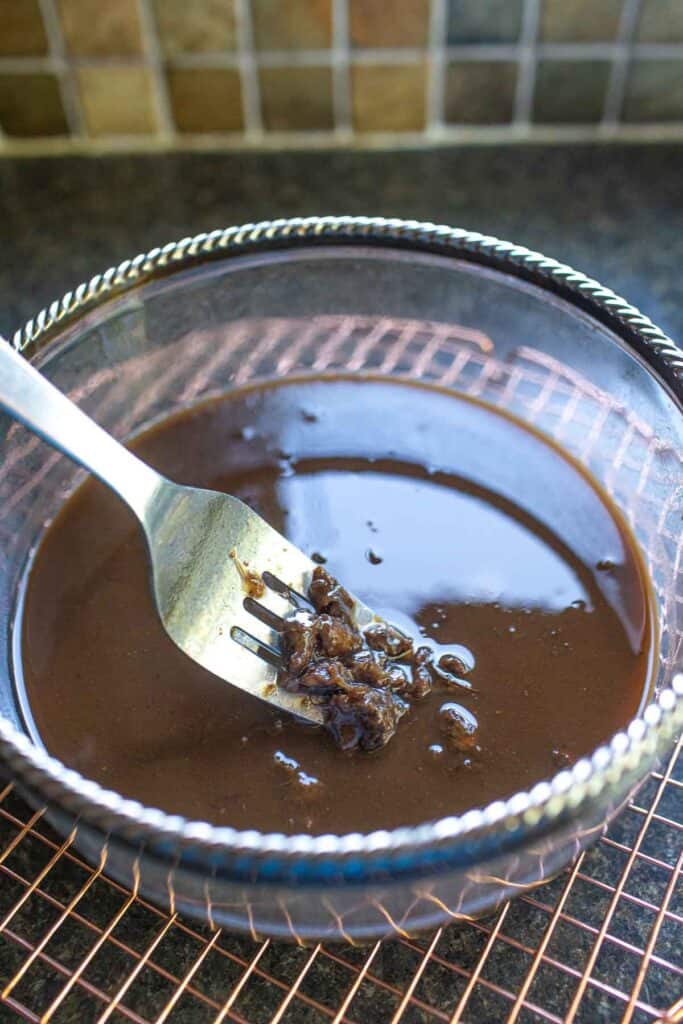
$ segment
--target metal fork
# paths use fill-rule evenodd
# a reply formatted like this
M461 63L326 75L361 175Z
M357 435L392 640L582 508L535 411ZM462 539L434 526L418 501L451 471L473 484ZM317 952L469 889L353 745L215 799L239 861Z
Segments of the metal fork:
M152 589L158 613L169 636L185 654L216 675L262 700L317 724L323 720L322 708L275 685L281 656L279 638L284 616L305 599L315 564L239 499L223 493L178 485L166 479L125 448L64 395L0 337L0 407L106 484L129 506L143 529L150 557ZM376 620L369 608L354 598L356 622L361 629ZM267 593L267 604L257 600Z

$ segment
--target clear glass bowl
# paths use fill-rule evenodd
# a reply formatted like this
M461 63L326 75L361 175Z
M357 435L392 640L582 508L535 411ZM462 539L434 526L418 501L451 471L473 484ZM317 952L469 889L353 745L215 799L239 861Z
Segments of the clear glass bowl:
M551 260L496 239L433 225L363 218L315 218L246 226L183 240L126 262L65 296L15 335L14 342L62 390L120 439L202 397L257 379L340 369L428 380L504 407L556 439L590 469L624 511L642 547L657 593L660 639L655 699L638 720L592 756L506 801L414 828L347 836L285 836L236 831L165 814L100 788L47 755L30 737L18 682L16 616L27 564L44 527L83 475L72 464L0 414L0 713L0 755L24 793L64 835L76 827L75 843L86 858L157 904L233 929L302 940L341 939L362 940L484 914L511 896L554 875L600 832L672 741L683 720L683 677L678 675L683 637L682 483L683 449L683 354L643 316L599 284Z

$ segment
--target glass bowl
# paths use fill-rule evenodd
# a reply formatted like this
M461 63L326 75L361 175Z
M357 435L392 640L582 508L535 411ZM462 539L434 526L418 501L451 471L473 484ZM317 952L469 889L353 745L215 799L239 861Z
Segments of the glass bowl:
M120 439L196 400L256 379L344 370L426 380L504 407L557 440L592 471L627 517L641 546L656 590L660 642L653 701L626 731L566 771L504 801L423 825L363 835L267 835L184 820L104 790L49 756L31 732L30 715L21 694L17 616L27 565L44 528L83 475L68 461L0 414L0 530L3 536L0 581L0 755L20 790L65 835L71 834L84 857L158 905L223 927L303 941L325 939L365 940L483 915L511 896L552 877L601 832L673 740L683 720L683 676L678 674L683 638L682 484L683 446L683 355L647 318L596 282L539 254L479 234L432 225L370 218L312 218L250 225L189 238L128 260L69 293L16 333L13 343L78 404Z

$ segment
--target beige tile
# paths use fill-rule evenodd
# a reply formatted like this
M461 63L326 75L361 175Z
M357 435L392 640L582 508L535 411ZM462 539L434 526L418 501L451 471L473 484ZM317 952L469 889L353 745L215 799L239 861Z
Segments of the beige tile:
M263 119L265 128L269 130L331 130L334 125L331 69L316 67L290 67L286 68L262 68L259 74Z
M252 0L251 5L255 46L257 50L264 51L299 49L325 49L331 46L332 29L331 0Z
M30 74L0 74L0 127L10 136L18 136L23 137L60 135L67 134L68 130L56 76L48 73L32 73Z
M512 121L517 75L517 66L515 62L499 61L465 61L450 66L447 71L445 95L445 120L450 123L463 124L503 124Z
M203 68L199 69L169 69L167 75L170 97L176 125L179 131L191 133L205 133L239 131L243 128L241 83L239 73L233 69Z
M592 42L613 41L617 35L623 0L541 0L539 35L542 42Z
M236 46L236 30L233 3L228 0L160 0L155 0L155 13L162 49L166 56L172 56L183 53L218 52L233 51Z
M44 55L48 50L46 33L44 28L38 0L0 0L0 56L21 56Z
M349 12L350 22L350 33L352 45L358 48L399 48L403 47L416 48L423 47L427 44L429 20L429 0L350 0Z
M355 65L351 70L353 125L358 132L386 132L423 131L425 124L426 66L422 63L401 65Z
M81 99L88 135L95 137L113 135L154 134L157 130L157 121L150 73L146 68L126 67L93 67L79 69L77 73Z
M59 0L59 8L67 47L70 53L77 56L102 56L135 55L143 52L137 0Z

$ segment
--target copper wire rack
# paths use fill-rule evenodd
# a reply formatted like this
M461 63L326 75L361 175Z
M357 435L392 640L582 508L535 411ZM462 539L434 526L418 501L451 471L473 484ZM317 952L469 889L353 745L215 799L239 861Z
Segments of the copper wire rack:
M285 1024L548 1024L642 1024L683 1022L683 750L680 743L598 841L561 875L499 907L494 915L480 920L453 923L431 934L413 936L399 930L395 939L366 946L286 944L205 928L156 908L106 877L106 862L92 868L75 852L73 834L62 840L44 820L44 812L29 809L10 782L0 784L0 1024L5 1021L95 1022ZM492 355L490 341L476 332L431 326L427 345L415 323L321 323L307 339L316 355L310 367L365 369L372 350L372 369L416 373L415 359L402 366L413 345L420 376L442 381L519 411L580 452L586 463L599 431L613 429L613 473L635 474L634 494L656 495L656 480L649 471L655 438L631 416L604 402L588 382L525 348L503 366ZM238 331L240 345L257 336L239 382L260 372L289 368L296 323L262 322ZM679 659L682 638L678 629L668 639L668 658ZM681 531L669 537L676 557L681 557ZM375 358L378 342L390 338L384 360ZM573 445L571 431L575 423L582 427Z
M400 938L370 946L302 946L261 941L203 928L155 908L87 865L71 848L71 837L62 840L17 796L9 783L0 792L0 1021L103 1022L235 1022L239 1024L376 1024L544 1022L667 1022L683 1022L683 814L683 752L680 742L661 772L653 772L636 799L613 824L606 835L561 876L505 905L492 918L447 926L430 935Z

